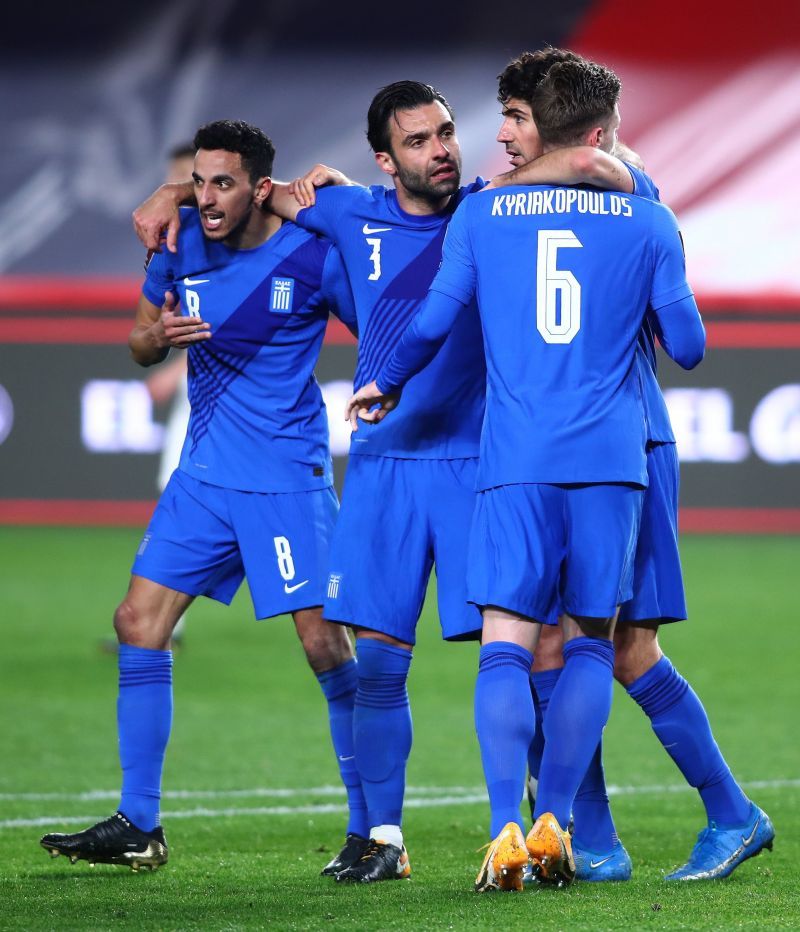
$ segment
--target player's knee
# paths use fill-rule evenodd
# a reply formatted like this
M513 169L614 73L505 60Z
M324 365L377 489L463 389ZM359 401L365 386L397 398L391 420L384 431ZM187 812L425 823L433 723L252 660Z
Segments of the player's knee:
M113 623L116 634L120 643L135 643L138 634L141 628L140 618L134 608L130 601L126 599L116 608L113 618Z
M353 658L353 649L345 627L335 623L325 621L320 618L318 623L305 625L297 630L309 665L316 674L332 669Z
M563 655L563 637L560 627L556 626L543 625L538 643L534 652L534 660L531 671L537 673L560 668L564 666Z
M120 643L151 649L167 649L169 640L169 631L162 631L155 618L146 612L141 610L129 596L116 609L114 616L114 628Z
M614 677L624 688L628 687L647 672L660 660L663 655L658 642L656 631L632 626L620 626L615 633L615 658Z

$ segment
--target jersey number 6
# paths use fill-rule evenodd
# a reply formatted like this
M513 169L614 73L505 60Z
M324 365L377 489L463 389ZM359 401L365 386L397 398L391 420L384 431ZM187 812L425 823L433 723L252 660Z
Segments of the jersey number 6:
M581 304L581 286L571 271L556 269L557 255L559 248L581 248L582 244L571 230L540 230L538 234L537 269L537 329L547 344L569 344L580 330Z

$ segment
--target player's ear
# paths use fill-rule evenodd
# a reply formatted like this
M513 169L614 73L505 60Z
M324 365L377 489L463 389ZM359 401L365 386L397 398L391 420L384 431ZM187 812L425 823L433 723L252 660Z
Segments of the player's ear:
M605 132L602 126L597 126L589 132L586 138L585 144L595 148L601 148L605 137Z
M386 152L377 152L375 155L375 159L378 166L381 170L393 177L398 173L393 159L390 153Z
M257 205L262 209L272 189L272 182L271 177L266 177L259 178L255 186L254 195L254 199Z

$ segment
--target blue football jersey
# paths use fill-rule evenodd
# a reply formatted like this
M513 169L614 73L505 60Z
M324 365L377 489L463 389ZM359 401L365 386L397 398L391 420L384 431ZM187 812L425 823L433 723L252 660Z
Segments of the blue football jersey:
M326 410L313 371L324 336L329 311L334 310L350 327L355 325L355 314L346 274L338 254L330 242L286 222L260 247L238 250L205 238L197 210L183 208L177 254L155 253L148 265L142 294L159 307L168 289L178 297L181 314L201 317L211 325L212 338L192 345L188 351L188 374L191 415L179 467L199 480L226 488L259 492L311 491L332 484Z
M318 190L316 205L299 212L297 223L331 238L340 250L352 288L358 320L359 341L358 360L354 383L356 389L373 380L411 318L417 312L440 265L443 239L454 210L467 194L482 188L482 178L459 190L444 213L427 216L410 215L399 207L395 191L382 187L340 186ZM432 458L449 459L477 457L485 403L486 373L477 307L473 306L460 316L437 358L411 381L405 390L403 408L378 425L364 425L353 437L350 453L407 458Z
M656 376L657 370L656 346L652 320L647 316L639 336L639 345L636 356L636 363L642 385L642 392L646 421L648 441L654 443L675 442L667 407ZM659 191L650 176L636 167L626 163L634 182L634 194L652 200L659 201Z
M437 293L463 306L477 294L484 337L488 375L486 415L482 437L478 483L481 489L516 483L647 482L645 455L646 430L639 380L634 360L638 338L648 306L652 308L666 337L684 337L690 358L702 345L702 325L695 309L682 315L677 303L691 296L676 222L669 209L651 200L609 192L547 186L508 188L468 197L459 208L448 229L442 266L432 286L432 300ZM435 302L430 301L410 330L417 328ZM386 388L393 381L382 376L377 381ZM679 308L674 322L668 305Z

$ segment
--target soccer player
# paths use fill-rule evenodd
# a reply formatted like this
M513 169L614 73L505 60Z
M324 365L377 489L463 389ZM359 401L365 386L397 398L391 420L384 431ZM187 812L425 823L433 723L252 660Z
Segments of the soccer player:
M642 384L647 430L647 468L648 476L634 566L632 599L622 606L615 634L615 677L650 718L653 730L690 785L697 787L709 822L687 864L667 876L668 880L693 880L729 875L739 863L771 844L775 833L766 815L744 795L714 740L707 714L698 696L660 650L657 634L659 625L687 618L678 545L677 515L679 472L675 440L663 396L657 382L655 344L651 321L647 320L640 334L636 363ZM532 109L534 96L553 59L574 60L578 57L564 50L551 49L524 54L510 62L498 79L504 119L497 140L504 145L516 170L494 180L493 185L535 183L543 178L535 163L521 167L541 155L542 148ZM631 860L618 839L610 810L599 745L573 805L575 828L573 847L578 879L601 881L629 879ZM559 628L542 628L531 676L538 727L529 752L530 795L534 796L543 746L542 719L563 665ZM617 145L614 152L630 164L620 174L619 190L657 199L658 193L650 178L631 162L637 156Z
M171 347L188 348L191 417L179 467L170 478L136 554L127 595L115 612L114 624L119 641L118 731L123 780L120 807L112 817L76 834L46 834L40 842L51 854L97 862L156 868L169 857L159 814L162 770L172 719L172 659L170 637L174 624L196 596L205 595L228 605L246 573L257 619L291 613L307 658L327 700L333 742L350 805L349 833L366 834L366 810L353 760L352 715L356 686L356 664L346 629L324 623L321 612L331 534L337 512L324 403L313 372L330 310L334 310L353 328L352 296L338 254L330 242L283 221L266 207L275 148L260 129L240 121L220 121L203 126L196 135L193 183L199 209L185 210L176 252L151 255L129 343L133 358L144 367L164 360Z
M597 745L610 708L614 650L612 638L619 605L630 598L631 571L646 476L644 419L634 361L637 337L649 304L666 349L680 364L692 368L703 356L704 332L685 276L682 249L674 218L664 206L640 198L589 190L514 187L504 194L488 193L465 201L450 225L442 264L428 300L373 383L352 398L350 415L379 423L397 401L389 395L432 358L464 306L477 292L486 350L489 398L482 436L478 487L480 491L470 542L470 599L483 610L483 637L475 700L476 722L492 812L491 843L475 888L520 888L529 852L543 880L568 884L576 873L567 826L574 796ZM564 61L551 67L536 104L554 120L542 140L546 150L584 144L612 151L617 136L619 82L611 71L588 62ZM521 834L519 808L526 755L533 733L534 715L528 676L541 624L558 603L564 608L565 668L550 704L534 826L526 841ZM570 108L553 106L551 85L570 101Z

